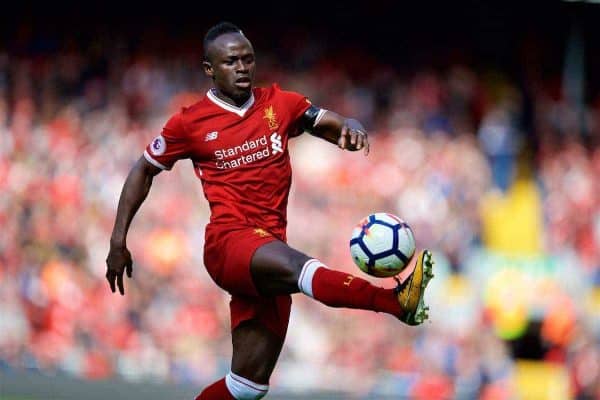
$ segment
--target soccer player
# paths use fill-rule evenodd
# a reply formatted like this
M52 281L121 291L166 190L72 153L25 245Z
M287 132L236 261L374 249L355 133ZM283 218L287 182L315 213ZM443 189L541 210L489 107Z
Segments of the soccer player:
M123 275L132 276L132 257L126 246L126 237L131 221L148 194L154 176L164 170L169 170L178 159L190 159L210 205L211 217L205 233L204 262L209 274L216 284L231 294L230 309L233 351L231 369L226 376L203 390L195 400L242 399L260 399L267 394L270 377L282 348L288 325L292 294L300 292L328 306L354 308L387 313L410 325L420 325L428 316L423 300L424 291L432 273L431 252L423 250L411 260L412 274L394 290L376 287L364 279L328 268L318 260L286 245L286 209L291 180L288 140L306 131L346 150L369 152L367 131L359 122L315 106L300 94L282 90L276 85L266 88L253 88L255 57L252 45L239 28L229 23L221 23L208 30L204 39L204 70L214 85L199 102L173 115L165 125L161 134L150 143L127 177L120 198L108 256L106 277L114 294L116 288L124 295Z

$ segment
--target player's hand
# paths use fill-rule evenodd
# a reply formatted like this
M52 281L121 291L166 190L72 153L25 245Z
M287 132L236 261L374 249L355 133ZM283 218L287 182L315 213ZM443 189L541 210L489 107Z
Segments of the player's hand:
M129 278L132 278L132 259L129 250L124 246L111 246L106 262L107 266L106 278L108 281L111 291L115 294L115 281L121 295L125 294L123 280L124 271L126 271Z
M365 156L369 154L369 148L368 135L366 131L361 127L351 127L347 124L343 124L338 142L338 147L351 151L357 151L363 149Z

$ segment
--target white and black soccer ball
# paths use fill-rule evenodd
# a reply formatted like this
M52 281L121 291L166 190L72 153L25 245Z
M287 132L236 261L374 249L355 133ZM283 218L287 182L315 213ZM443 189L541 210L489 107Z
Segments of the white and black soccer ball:
M350 249L353 260L360 269L370 275L377 277L389 277L397 275L404 269L415 252L415 241L413 233L408 224L395 215L387 213L374 213L363 219L353 230L350 242Z

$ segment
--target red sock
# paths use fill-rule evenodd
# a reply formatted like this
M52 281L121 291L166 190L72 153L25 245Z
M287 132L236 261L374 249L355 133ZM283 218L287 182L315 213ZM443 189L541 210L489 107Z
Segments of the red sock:
M227 388L225 382L225 378L222 379L205 388L196 398L195 400L236 400L231 394Z
M365 280L346 273L329 269L325 267L321 266L314 271L312 282L312 293L314 298L327 305L333 307L342 307L369 310L388 313L397 317L402 314L402 310L395 293L393 289L387 289L375 286Z

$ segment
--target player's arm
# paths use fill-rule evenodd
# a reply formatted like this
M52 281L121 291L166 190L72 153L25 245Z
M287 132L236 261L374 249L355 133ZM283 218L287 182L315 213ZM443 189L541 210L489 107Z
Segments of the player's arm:
M115 280L118 287L120 294L124 296L123 276L125 269L129 278L132 278L132 258L126 244L127 233L131 222L139 208L146 198L152 185L153 177L163 170L149 163L143 156L136 163L129 173L121 193L118 205L116 218L110 241L110 248L108 256L106 260L107 268L106 277L113 293L115 292Z
M344 117L334 112L316 107L311 105L302 116L302 124L304 129L313 135L324 139L329 142L337 145L342 149L353 151L364 149L364 154L368 156L369 150L368 134L366 130L358 120Z

